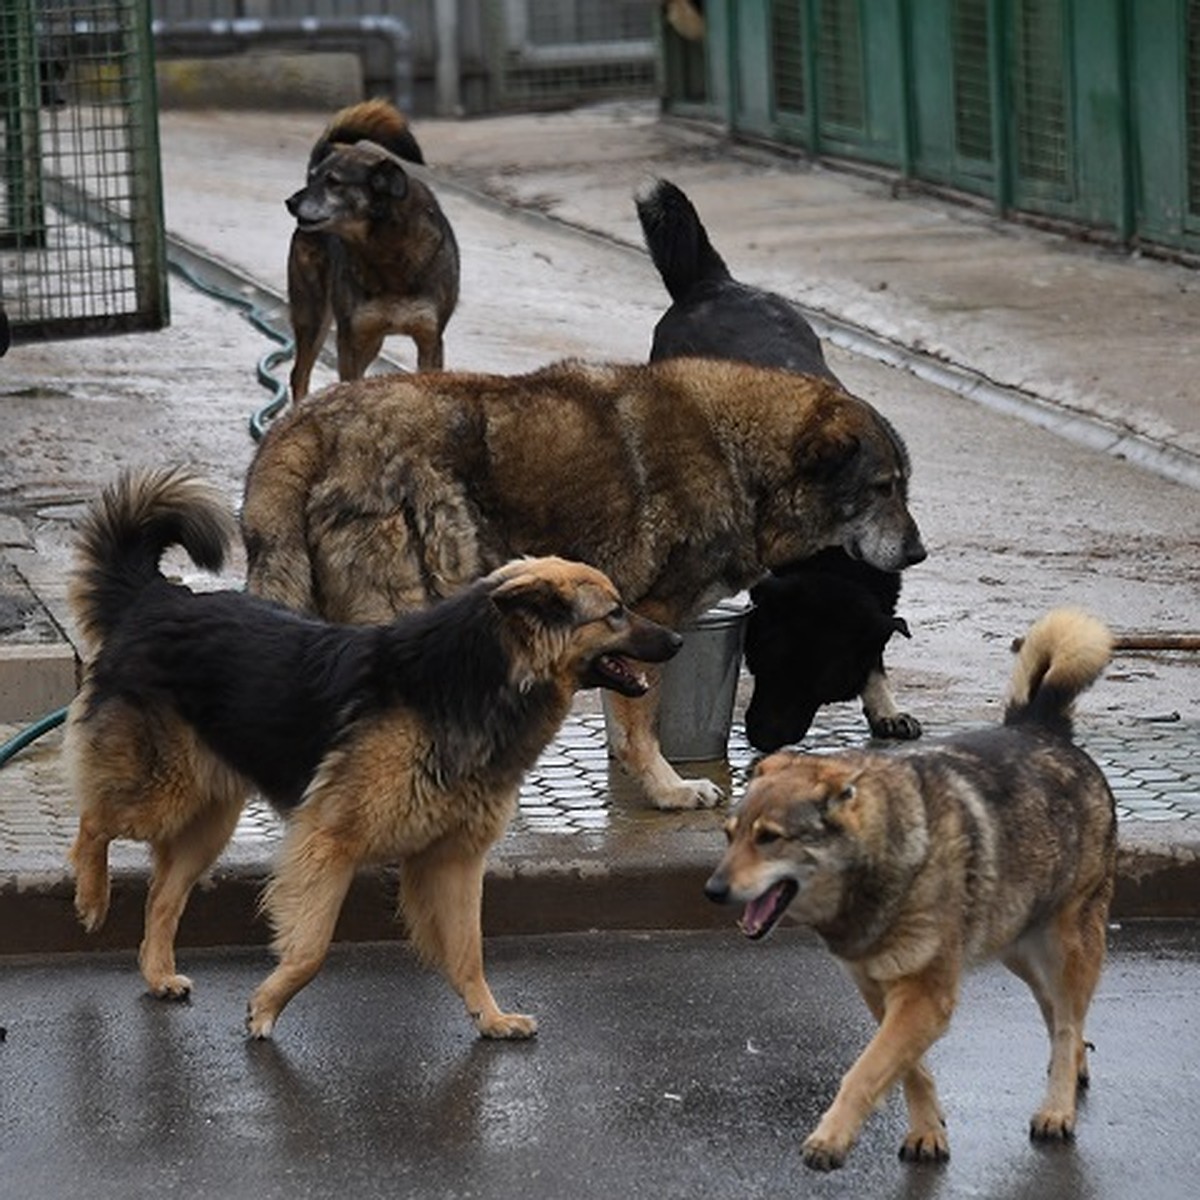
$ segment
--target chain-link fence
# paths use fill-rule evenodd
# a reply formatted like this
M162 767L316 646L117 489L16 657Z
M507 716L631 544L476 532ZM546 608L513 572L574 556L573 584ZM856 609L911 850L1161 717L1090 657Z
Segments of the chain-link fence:
M0 0L0 294L16 341L163 327L168 316L153 57L147 0Z

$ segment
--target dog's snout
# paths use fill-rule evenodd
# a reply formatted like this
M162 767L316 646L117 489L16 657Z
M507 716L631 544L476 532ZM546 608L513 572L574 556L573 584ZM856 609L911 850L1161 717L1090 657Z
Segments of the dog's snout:
M285 199L285 205L289 213L294 217L299 215L298 211L303 195L303 191L297 191Z
M707 881L704 887L705 895L713 902L723 904L728 902L730 898L730 890L728 881L717 871Z
M918 536L905 546L904 557L904 563L905 567L917 565L927 558L927 550Z

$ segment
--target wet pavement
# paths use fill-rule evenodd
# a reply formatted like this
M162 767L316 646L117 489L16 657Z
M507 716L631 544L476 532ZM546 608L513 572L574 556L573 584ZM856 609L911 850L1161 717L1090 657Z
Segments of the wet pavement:
M1048 1047L1036 1007L1023 984L996 966L968 978L950 1030L928 1056L947 1115L952 1158L944 1167L909 1167L896 1159L905 1121L897 1095L870 1118L843 1171L821 1177L802 1166L799 1147L870 1034L871 1018L833 958L805 933L783 930L764 943L746 943L728 923L720 932L584 934L491 940L487 947L490 980L501 1002L539 1016L540 1035L528 1044L479 1041L449 989L398 946L337 947L320 975L290 1006L271 1043L248 1043L240 1027L247 995L269 966L264 951L193 954L196 997L189 1005L166 1005L143 996L130 954L0 960L0 1074L0 1196L81 1200L169 1195L264 1200L338 1196L608 1200L733 1200L782 1196L1019 1200L1185 1200L1195 1195L1200 929L1194 922L1117 928L1088 1023L1092 1072L1073 1144L1040 1147L1028 1141L1027 1121L1041 1096Z

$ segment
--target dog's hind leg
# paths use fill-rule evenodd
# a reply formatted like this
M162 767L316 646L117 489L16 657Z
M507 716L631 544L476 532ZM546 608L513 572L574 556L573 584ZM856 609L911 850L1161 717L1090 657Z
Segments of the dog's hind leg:
M139 966L150 991L156 997L172 1000L187 999L192 989L192 980L176 971L174 946L180 920L194 885L213 864L230 839L242 808L243 796L239 790L212 801L177 834L152 842L153 870L147 898L144 933L139 950Z
M280 961L275 969L257 988L250 1000L246 1021L248 1034L260 1040L271 1036L275 1023L286 1005L320 970L332 939L340 909L354 877L358 859L331 831L305 823L305 811L299 812L289 828L278 866L264 896L264 905L275 933L274 947Z
M1030 1121L1030 1137L1040 1141L1070 1140L1074 1136L1078 1091L1089 1083L1086 1043L1083 1034L1086 1016L1104 962L1107 901L1087 896L1057 915L1050 925L1026 937L1003 961L1031 987L1046 1022L1051 1048L1047 1088L1043 1102Z
M532 1016L500 1011L484 975L481 926L482 896L486 851L447 837L420 853L405 859L401 871L401 904L413 945L423 959L441 968L462 999L481 1036L515 1040L535 1035L538 1024Z
M338 368L339 380L346 381L361 379L382 349L385 333L382 329L357 330L351 327L349 319L339 321L337 333Z
M442 370L444 363L444 344L442 332L434 321L415 325L408 330L414 341L417 348L417 371Z
M108 847L115 834L105 829L100 819L85 807L81 815L78 832L69 855L76 877L74 905L77 914L85 930L91 934L101 928L106 918L109 906L110 886L108 863Z
M659 690L653 687L648 694L639 698L629 698L610 691L608 698L614 718L613 749L622 766L641 786L655 807L665 810L691 809L715 806L722 798L722 789L708 779L683 779L663 757L655 728ZM647 676L657 677L657 671L644 666Z
M871 669L861 692L862 706L872 735L878 739L911 740L921 737L922 729L918 720L909 714L900 711L896 703L885 671L881 663Z

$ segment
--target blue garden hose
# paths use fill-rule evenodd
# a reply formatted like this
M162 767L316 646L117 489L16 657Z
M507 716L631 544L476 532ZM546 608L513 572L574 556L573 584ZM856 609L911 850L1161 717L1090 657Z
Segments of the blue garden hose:
M262 438L269 422L288 404L288 388L286 382L276 378L273 372L294 354L294 343L291 337L274 329L259 306L244 297L206 281L187 266L177 262L171 265L191 286L213 297L242 309L248 321L263 334L280 345L260 358L256 366L256 377L259 383L272 393L272 398L249 417L249 434L256 442ZM0 768L6 765L11 758L45 734L64 724L68 708L62 707L44 716L0 746Z

